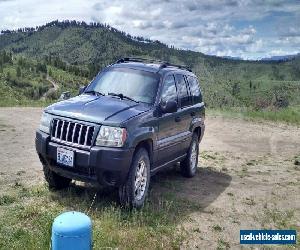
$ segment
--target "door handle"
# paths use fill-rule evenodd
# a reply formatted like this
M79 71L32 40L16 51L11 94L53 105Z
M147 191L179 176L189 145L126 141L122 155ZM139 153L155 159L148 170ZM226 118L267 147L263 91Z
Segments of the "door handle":
M191 113L191 116L195 116L196 114L193 110Z
M180 117L176 117L175 120L175 122L180 122L181 120L181 118Z

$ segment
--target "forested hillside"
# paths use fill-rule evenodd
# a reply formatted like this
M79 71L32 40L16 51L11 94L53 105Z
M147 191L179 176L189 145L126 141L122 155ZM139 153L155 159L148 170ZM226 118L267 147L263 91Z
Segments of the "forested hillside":
M249 107L255 110L268 109L273 109L290 106L295 107L299 106L300 100L299 94L300 90L300 57L284 62L268 62L233 60L210 56L197 52L177 49L166 45L158 41L153 41L139 37L134 37L109 26L96 23L87 24L83 22L69 21L60 22L54 21L43 26L21 29L15 31L3 30L0 39L0 99L6 98L13 99L12 103L21 103L25 100L39 100L51 85L48 76L52 77L61 87L57 93L50 95L55 99L60 92L69 89L75 93L79 85L87 83L99 70L119 58L127 56L136 56L154 58L190 66L195 74L199 77L208 107L222 108L227 107ZM8 90L11 94L8 98L6 94Z

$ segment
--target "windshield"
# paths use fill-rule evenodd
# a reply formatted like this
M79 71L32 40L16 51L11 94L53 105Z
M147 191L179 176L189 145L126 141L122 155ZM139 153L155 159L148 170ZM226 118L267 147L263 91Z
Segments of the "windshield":
M153 104L156 96L158 81L158 76L154 73L131 69L126 68L114 68L103 72L96 77L88 87L85 92L94 91L107 95L112 93L117 94L121 94L134 100L140 102L148 103L149 104Z

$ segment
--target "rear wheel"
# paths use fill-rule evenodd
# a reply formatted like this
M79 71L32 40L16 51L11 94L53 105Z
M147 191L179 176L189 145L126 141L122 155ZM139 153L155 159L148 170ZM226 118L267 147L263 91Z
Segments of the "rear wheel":
M150 162L148 152L144 148L140 148L134 155L132 163L128 177L126 181L119 189L119 196L121 205L126 207L135 208L141 208L144 204L145 199L147 195L150 181Z
M59 190L68 187L72 179L67 178L59 175L54 172L45 164L43 164L43 170L45 178L48 183L50 189Z
M199 142L198 137L196 133L194 133L192 137L192 139L188 153L184 161L181 162L180 166L182 175L186 177L193 177L196 173L198 162L199 146Z

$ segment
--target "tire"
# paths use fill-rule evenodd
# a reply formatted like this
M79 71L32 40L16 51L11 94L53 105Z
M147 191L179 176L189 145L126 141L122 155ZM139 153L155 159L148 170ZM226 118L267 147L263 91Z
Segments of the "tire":
M135 208L139 209L143 207L145 199L148 193L149 186L150 180L150 164L149 155L146 149L141 148L136 151L133 157L132 163L130 169L126 182L119 188L119 197L121 206L131 208ZM138 188L134 188L137 184ZM140 170L140 172L137 171Z
M191 177L195 176L197 169L198 162L199 146L199 141L198 136L195 132L192 137L191 143L186 157L180 164L181 174L185 177L191 178Z
M49 187L49 189L58 190L63 189L68 187L72 179L67 178L59 175L52 171L47 165L43 164L43 169L44 175Z

